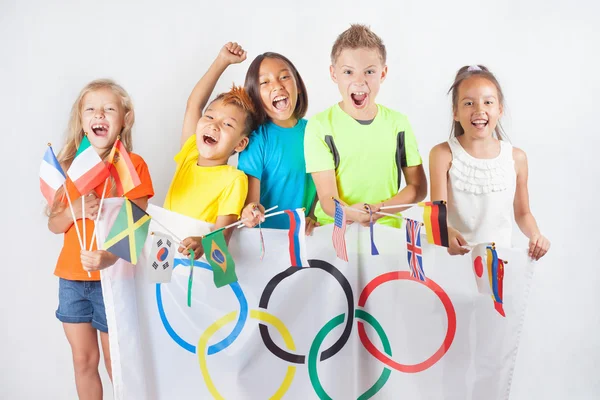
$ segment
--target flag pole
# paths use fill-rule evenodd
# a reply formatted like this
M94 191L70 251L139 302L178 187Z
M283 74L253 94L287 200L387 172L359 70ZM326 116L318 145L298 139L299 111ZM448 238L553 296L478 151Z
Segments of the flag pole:
M383 212L374 212L374 214L377 214L392 217L398 219L404 220L405 218L394 214ZM357 209L352 207L345 206L341 206L346 209L351 210L357 211L366 214L368 214L368 212L364 210Z
M83 244L81 236L78 225L77 226L76 218L70 197L65 184L63 181L63 186L68 202L71 213L75 227L80 246L80 248L83 248Z
M238 225L237 228L240 229L244 227L243 221L244 222L248 220L245 218L241 220L231 224L223 228L226 229ZM275 206L265 210L265 214L270 211L274 210L274 209L278 208L278 205ZM265 218L267 218L267 215L265 215Z
M100 202L98 212L96 219L94 222L94 229L92 238L90 243L89 250L90 251L91 251L96 237L97 231L97 225L96 221L97 221L100 220L103 202L104 198L105 198L105 194L109 178L106 178L104 186L103 191Z

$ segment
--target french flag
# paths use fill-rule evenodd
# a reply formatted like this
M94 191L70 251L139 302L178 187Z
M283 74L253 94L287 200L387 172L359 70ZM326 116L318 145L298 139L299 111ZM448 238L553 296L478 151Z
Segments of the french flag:
M64 183L66 179L66 176L59 163L55 155L51 146L48 146L40 166L40 188L43 195L46 199L49 205L53 205L56 192Z

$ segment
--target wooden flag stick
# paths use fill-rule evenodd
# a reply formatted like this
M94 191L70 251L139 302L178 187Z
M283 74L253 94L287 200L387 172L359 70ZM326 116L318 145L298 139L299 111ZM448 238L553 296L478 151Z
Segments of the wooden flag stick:
M233 226L237 226L238 229L240 229L244 227L244 222L248 220L245 218L241 220L231 224L225 227L224 229L227 229ZM264 213L267 214L266 213L275 209L278 208L278 205L277 205L267 209L266 209ZM267 218L267 217L265 214L265 218Z
M83 248L83 244L81 236L78 225L77 226L76 218L70 197L66 187L65 183L63 183L63 187L68 201L69 206L75 227L80 246L81 250Z
M405 218L394 214L382 212L374 212L374 214L377 214L392 217L398 219L404 220ZM360 212L366 214L368 214L368 211L364 210L362 210L346 206L343 206L343 208Z
M96 221L100 220L103 202L103 201L105 197L107 185L109 178L106 178L104 186L103 191L100 202L98 212L95 223L94 224L94 229L93 234L89 248L89 251L91 251L96 237L97 231L97 225Z

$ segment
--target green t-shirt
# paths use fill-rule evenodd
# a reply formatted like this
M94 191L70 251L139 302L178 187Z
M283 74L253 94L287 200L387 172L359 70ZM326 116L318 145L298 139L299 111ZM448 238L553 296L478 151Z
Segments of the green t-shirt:
M379 203L397 194L399 190L401 173L398 168L421 165L422 161L414 134L406 116L378 104L378 113L370 124L362 124L347 114L337 104L332 107L312 117L306 126L304 148L307 173L335 170L338 191L342 200L350 205L358 203ZM319 201L315 210L315 216L321 225L332 223L333 219L324 212ZM383 224L399 228L402 221L391 217L384 217L377 221Z

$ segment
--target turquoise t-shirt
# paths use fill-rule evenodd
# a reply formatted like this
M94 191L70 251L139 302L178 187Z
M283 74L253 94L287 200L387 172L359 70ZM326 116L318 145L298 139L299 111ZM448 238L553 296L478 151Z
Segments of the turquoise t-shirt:
M276 205L279 207L272 212L304 207L307 216L317 193L310 174L306 173L304 154L304 134L307 121L302 118L293 128L282 128L270 121L260 126L251 135L248 147L239 154L238 168L247 174L260 180L260 203L267 209ZM265 228L289 229L289 219L285 214L266 219L261 226Z

